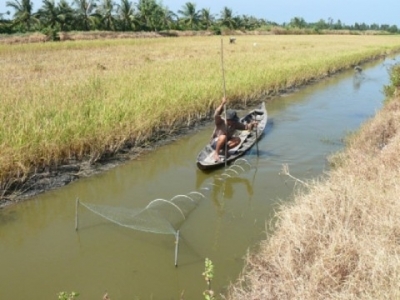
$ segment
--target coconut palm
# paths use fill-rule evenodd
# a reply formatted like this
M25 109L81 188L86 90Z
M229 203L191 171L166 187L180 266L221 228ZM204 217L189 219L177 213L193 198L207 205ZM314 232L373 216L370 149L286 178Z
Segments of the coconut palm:
M61 31L65 31L69 25L70 26L74 21L74 11L72 7L68 4L67 0L61 0L58 4L57 9L58 7L58 20L60 24L60 27Z
M28 31L34 23L38 23L39 21L35 16L33 13L33 4L31 0L14 0L10 1L7 1L5 6L13 8L15 10L14 15L14 22L13 20L14 25L20 25L24 26Z
M292 18L289 24L289 26L297 28L305 28L307 24L303 18L299 17L295 17L293 18Z
M101 4L99 6L97 10L97 12L101 17L101 21L104 26L106 30L115 30L115 21L114 12L116 5L112 0L103 0Z
M160 22L160 18L162 15L162 9L160 5L154 0L139 0L137 4L138 12L138 16L140 24L145 30L152 30L156 31L159 26Z
M77 6L76 15L76 21L78 26L82 29L87 31L90 30L91 24L92 26L95 22L96 14L95 15L96 4L96 0L74 0L74 4Z
M161 8L161 12L162 11L160 23L161 27L165 29L173 29L175 26L177 22L177 15L167 7L165 7Z
M54 0L43 0L43 4L41 8L38 10L37 15L43 25L52 27L53 29L59 22L59 17L58 19L59 12L58 8L55 3Z
M2 17L6 14L4 13L0 13L0 20L3 20L4 17Z
M178 13L182 16L181 20L184 25L192 30L197 28L197 27L200 22L200 17L199 12L196 11L196 4L191 2L188 2L183 5L182 10L178 10Z
M239 17L241 26L237 26L239 27L243 27L243 29L248 30L255 30L255 29L260 27L261 25L261 21L256 18L252 16L245 15L241 15L243 16Z
M215 17L211 14L210 9L203 8L200 12L200 22L203 28L207 30L211 27L215 20Z
M134 21L136 20L134 13L135 14L133 3L128 0L121 0L121 2L118 6L118 9L117 9L120 21L122 26L122 30L125 31L134 29L135 25L138 23Z
M8 11L5 13L0 13L0 34L5 33L11 33L11 20L5 18L5 15L10 15L10 12Z
M236 22L231 9L225 6L221 12L221 17L220 21L222 26L225 26L229 28L230 29L235 29L237 26Z

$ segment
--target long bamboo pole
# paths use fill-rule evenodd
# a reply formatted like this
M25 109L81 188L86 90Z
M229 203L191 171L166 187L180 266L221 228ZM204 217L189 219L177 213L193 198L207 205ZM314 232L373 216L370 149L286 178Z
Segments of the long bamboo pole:
M76 198L76 204L75 219L75 229L77 232L79 223L78 216L78 210L79 202L79 198Z
M176 238L175 243L175 267L179 266L178 265L178 257L179 241L179 231L178 229L175 235L175 240Z
M257 157L259 157L259 153L258 140L259 139L258 132L258 127L257 125L255 129L256 139L256 143Z
M225 77L224 66L223 47L223 38L221 38L221 64L223 83L223 92L224 98L226 101L226 86ZM224 103L224 109L225 121L226 133L225 152L225 169L227 166L228 146L228 128L226 110L226 103Z

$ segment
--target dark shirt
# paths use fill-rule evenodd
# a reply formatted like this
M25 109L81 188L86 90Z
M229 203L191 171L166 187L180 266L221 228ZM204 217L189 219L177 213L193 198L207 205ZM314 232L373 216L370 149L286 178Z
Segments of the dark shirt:
M227 136L229 141L229 139L231 139L234 134L236 130L245 130L246 126L242 123L238 121L228 121L228 130L226 129L227 125L225 121L226 120L221 117L221 112L217 109L214 115L215 123L216 126L212 137L215 138L223 134L225 135L228 132Z

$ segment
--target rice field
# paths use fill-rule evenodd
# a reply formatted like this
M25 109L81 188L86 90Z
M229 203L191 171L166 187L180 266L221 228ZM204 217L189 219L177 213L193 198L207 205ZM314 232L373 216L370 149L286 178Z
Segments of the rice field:
M221 66L221 36L144 39L75 41L6 45L0 45L0 103L2 107L0 114L0 187L6 195L9 188L35 174L36 170L47 167L55 167L73 161L89 160L93 162L105 155L111 155L125 146L139 146L162 131L171 134L197 120L206 118L223 95L223 84ZM278 36L240 36L234 44L229 44L226 36L223 47L223 57L226 85L226 94L232 106L250 104L258 98L276 94L291 87L299 86L368 60L400 50L400 36Z

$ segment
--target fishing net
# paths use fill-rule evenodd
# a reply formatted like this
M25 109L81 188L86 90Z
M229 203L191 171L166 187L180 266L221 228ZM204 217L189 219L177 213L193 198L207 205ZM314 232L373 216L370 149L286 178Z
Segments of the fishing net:
M145 208L137 209L132 209L120 207L116 207L105 205L78 202L83 206L92 212L112 222L121 226L137 230L161 234L175 234L179 228L186 219L190 213L198 204L200 200L204 198L204 195L198 192L192 192L185 195L178 195L169 200L163 199L156 199L150 202Z
M237 178L243 173L249 171L252 167L250 163L245 159L241 158L236 160L233 164L228 167L230 168L226 168L223 173L219 175L212 178L202 186L199 189L201 192L206 194L215 188L215 187L220 186L224 183L224 181L228 180L231 178Z
M190 214L199 204L202 199L206 198L206 195L213 191L218 191L218 187L221 187L225 181L237 177L244 172L251 169L251 165L244 159L238 159L231 165L219 176L214 176L210 182L206 182L203 186L198 188L201 192L197 191L193 191L187 194L177 195L169 200L163 199L156 199L150 202L146 207L138 209L132 209L99 204L93 204L80 202L78 198L76 201L75 229L78 230L78 206L81 205L95 214L111 222L121 226L136 230L160 234L171 234L175 235L175 258L174 263L176 268L178 265L178 253L180 234L180 228Z
M199 191L193 191L187 194L177 195L170 199L156 199L150 202L146 207L138 209L132 209L121 207L115 207L107 205L85 203L77 200L77 209L79 204L83 206L92 212L100 216L109 221L124 227L142 231L160 234L176 234L189 215L207 194L217 184L214 182L205 184ZM229 178L237 176L241 173L251 168L251 165L244 159L239 159L222 173L218 178L217 182L221 182ZM78 210L76 210L76 230L78 226Z

